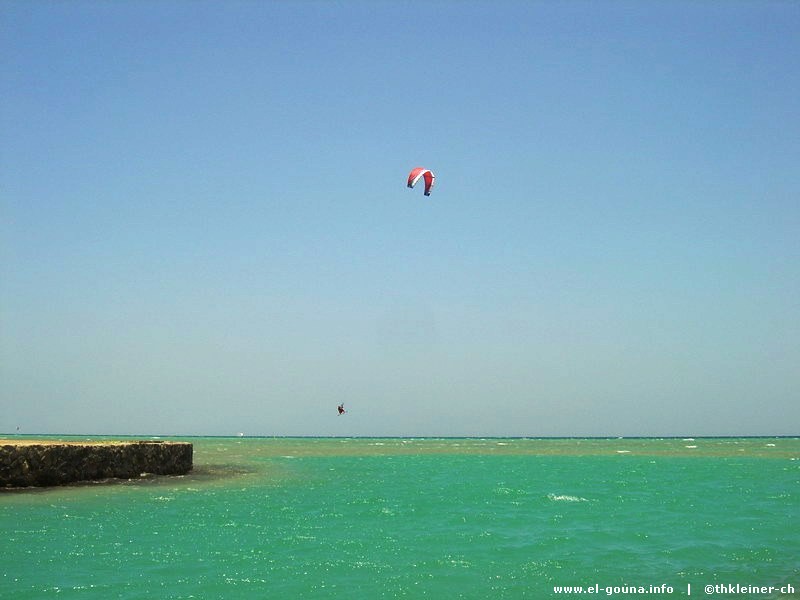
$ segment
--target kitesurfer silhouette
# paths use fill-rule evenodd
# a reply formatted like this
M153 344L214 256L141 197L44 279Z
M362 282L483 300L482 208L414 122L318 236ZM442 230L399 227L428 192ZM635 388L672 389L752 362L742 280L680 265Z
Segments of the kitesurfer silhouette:
M341 415L345 413L347 411L345 411L343 403L339 405L338 404L337 410L338 408L338 415Z

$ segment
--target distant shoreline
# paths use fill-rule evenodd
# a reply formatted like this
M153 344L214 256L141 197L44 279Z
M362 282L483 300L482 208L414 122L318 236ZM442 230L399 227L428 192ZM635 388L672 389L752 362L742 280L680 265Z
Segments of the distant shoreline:
M450 436L428 435L351 435L246 435L242 436L237 434L223 435L184 434L178 435L151 436L143 434L17 434L1 433L0 444L40 443L55 444L73 443L80 444L98 444L127 443L131 439L154 442L178 439L196 439L201 438L220 439L333 439L398 440L402 439L417 440L596 440L634 440L737 439L800 439L800 433L794 434L713 435L642 435L620 436L613 435L579 436L508 436L490 435ZM106 439L89 439L91 438L108 438Z

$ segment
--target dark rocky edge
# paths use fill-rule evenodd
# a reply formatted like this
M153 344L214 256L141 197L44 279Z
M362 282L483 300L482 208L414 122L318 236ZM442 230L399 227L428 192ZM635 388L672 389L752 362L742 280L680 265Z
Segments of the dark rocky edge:
M193 444L186 442L149 441L112 442L16 441L1 440L0 445L0 487L56 486L77 482L114 478L133 479L147 474L166 475L181 475L193 470Z

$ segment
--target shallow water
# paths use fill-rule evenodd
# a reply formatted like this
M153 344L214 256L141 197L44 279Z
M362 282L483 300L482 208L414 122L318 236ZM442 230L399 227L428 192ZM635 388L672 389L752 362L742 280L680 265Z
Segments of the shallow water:
M553 586L672 586L674 596L703 595L703 585L725 584L792 586L800 590L800 438L682 439L473 439L189 438L195 445L195 470L188 476L0 493L0 598L339 598L553 598ZM749 597L800 597L778 592Z

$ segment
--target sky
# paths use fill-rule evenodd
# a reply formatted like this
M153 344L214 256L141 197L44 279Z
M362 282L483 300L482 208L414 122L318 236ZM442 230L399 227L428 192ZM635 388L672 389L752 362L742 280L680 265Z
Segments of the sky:
M800 424L800 2L591 2L207 1L40 2L1 0L0 22L0 432L36 434L400 436L582 436L797 435ZM431 168L438 178L430 198L404 184L414 166Z

